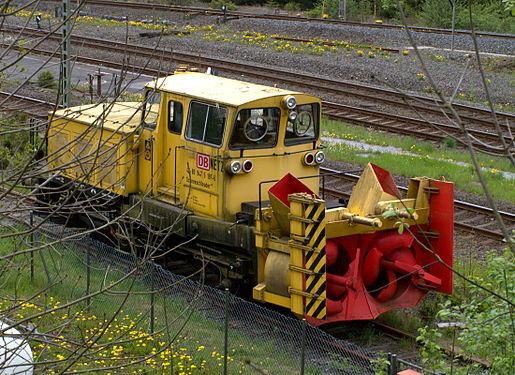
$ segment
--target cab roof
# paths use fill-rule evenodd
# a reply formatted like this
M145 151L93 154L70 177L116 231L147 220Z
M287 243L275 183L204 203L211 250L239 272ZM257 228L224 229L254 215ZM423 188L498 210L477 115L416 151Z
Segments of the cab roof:
M198 72L177 72L173 75L164 77L148 83L146 87L196 98L231 106L239 106L253 101L272 97L288 95L301 95L298 92L231 79ZM319 98L312 97L317 100Z

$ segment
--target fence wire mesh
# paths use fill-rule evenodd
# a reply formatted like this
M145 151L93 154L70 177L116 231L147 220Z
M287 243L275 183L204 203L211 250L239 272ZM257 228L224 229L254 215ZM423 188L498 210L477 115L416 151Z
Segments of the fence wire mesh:
M136 351L148 345L154 345L152 356L144 356L143 364L157 371L149 373L186 373L211 368L207 373L250 374L334 374L374 374L370 361L378 358L378 354L330 335L301 321L190 279L172 273L152 262L143 262L134 256L54 224L44 224L35 234L15 236L2 243L2 255L20 252L15 261L23 271L21 278L43 292L45 299L50 298L54 307L73 301L79 301L81 311L75 311L74 320L89 323L92 319L90 332L95 329L94 324L105 327L107 322L139 336L133 343ZM34 360L41 361L52 352L46 343ZM3 235L22 229L11 224L0 226ZM3 309L2 314L19 320L19 311ZM7 265L5 261L0 281L5 281ZM20 250L29 247L38 251L24 253ZM173 343L165 348L160 348L156 343ZM120 349L113 345L108 349L112 352Z

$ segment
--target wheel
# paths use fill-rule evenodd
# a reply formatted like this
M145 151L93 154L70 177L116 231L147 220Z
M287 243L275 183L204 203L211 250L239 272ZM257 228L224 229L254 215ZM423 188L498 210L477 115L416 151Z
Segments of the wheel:
M252 116L245 121L243 128L243 133L246 139L252 142L257 142L261 140L266 136L268 128L268 121L264 118L260 116Z
M313 118L311 113L307 111L304 111L299 113L297 118L294 124L294 131L297 136L302 136L306 134L311 127L313 122Z

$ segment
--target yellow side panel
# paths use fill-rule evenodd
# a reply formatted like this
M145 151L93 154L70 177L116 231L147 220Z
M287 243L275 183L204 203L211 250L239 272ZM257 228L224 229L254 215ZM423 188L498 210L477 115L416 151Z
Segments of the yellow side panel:
M212 217L218 217L222 201L220 193L222 192L221 186L223 173L221 170L222 163L220 158L209 153L212 149L202 145L194 145L200 149L199 151L185 150L181 150L181 155L177 158L184 160L183 165L186 165L180 196L181 202L187 201L187 207L194 210L198 213Z
M66 120L58 120L52 123L49 133L48 142L49 165L54 169L69 178L120 194L125 195L136 191L136 164L135 155L132 149L133 136L127 136L123 137L119 134L97 127Z
M213 194L209 192L196 189L192 188L190 195L190 199L188 203L188 207L201 212L208 213L215 212L217 211L218 195Z

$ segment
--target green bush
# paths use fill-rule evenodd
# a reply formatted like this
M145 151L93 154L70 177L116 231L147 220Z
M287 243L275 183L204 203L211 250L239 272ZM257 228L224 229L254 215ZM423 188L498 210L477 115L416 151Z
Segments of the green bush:
M371 13L371 3L367 2L363 2L358 0L347 0L346 3L346 12L347 20L361 21L365 21ZM328 18L334 19L338 19L338 12L339 0L326 0L325 2L324 13L328 15ZM321 18L322 16L323 0L317 0L314 8L310 11L308 13L309 16L315 18ZM343 8L341 14L343 18Z
M511 374L515 365L515 348L513 344L514 327L513 322L513 309L512 304L515 299L515 258L507 248L504 254L500 256L493 252L488 256L486 275L473 275L469 277L475 282L488 290L483 289L471 283L465 284L470 297L458 305L453 304L450 300L446 301L437 315L440 320L447 322L459 322L460 326L453 328L449 328L447 332L455 344L466 357L483 359L491 363L488 374ZM443 353L439 349L444 332L427 326L418 330L421 335L417 338L425 342L421 347L422 364L431 370L445 374L453 373L453 369L449 369L449 364L443 357ZM459 368L454 368L454 374L485 374L485 369L476 362ZM493 291L496 295L488 291Z
M476 2L472 4L472 14L474 29L480 31L490 31L506 33L515 33L515 23L513 19L505 9L503 3L495 0L486 0L482 2ZM427 26L442 28L452 28L452 7L448 0L426 0L423 5L419 19ZM470 29L469 11L467 3L457 3L455 25L456 29Z
M54 76L50 71L46 70L47 71L42 71L38 76L38 84L40 87L47 88L52 88L56 87L55 77Z
M440 28L450 28L452 25L452 8L448 0L426 0L422 7L422 12L420 16L421 21L427 26L435 27Z
M212 0L209 6L214 9L222 9L222 6L225 5L229 11L236 11L238 8L235 4L229 1L219 0Z
M445 137L443 141L446 148L455 148L457 143L456 140L456 139L449 137Z
M502 2L490 0L484 3L472 3L472 10L473 26L476 31L489 31L514 34L515 32L515 23L513 19L505 9ZM470 22L468 6L461 6L457 8L456 15L456 28L461 29L470 29Z
M290 1L284 5L284 9L288 11L294 11L301 10L301 5L293 1Z
M27 115L21 112L17 112L8 117L0 117L0 169L4 169L13 165L19 165L29 157L31 156L31 151L33 148L31 140L31 135L29 131L25 129L28 119Z
M286 10L304 10L313 8L314 4L312 0L268 0L264 1L253 1L254 5L258 5L260 3L270 8L282 8ZM235 2L238 4L238 1Z

